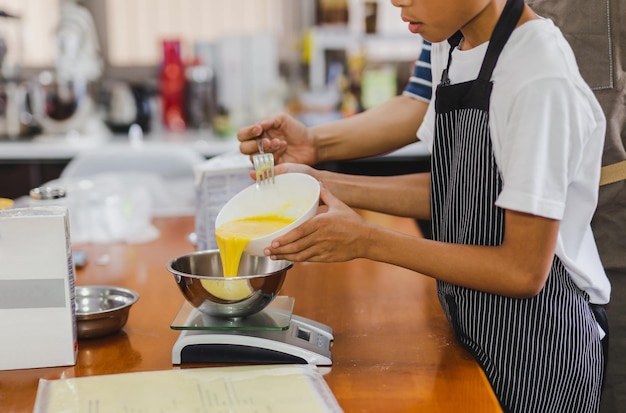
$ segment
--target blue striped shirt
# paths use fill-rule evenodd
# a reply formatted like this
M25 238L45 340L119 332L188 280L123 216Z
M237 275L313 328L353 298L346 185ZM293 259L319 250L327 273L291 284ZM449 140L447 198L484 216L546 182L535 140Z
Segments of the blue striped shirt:
M404 95L410 96L423 101L430 102L432 95L432 85L431 62L431 44L424 39L420 55L415 63L413 74L403 92Z

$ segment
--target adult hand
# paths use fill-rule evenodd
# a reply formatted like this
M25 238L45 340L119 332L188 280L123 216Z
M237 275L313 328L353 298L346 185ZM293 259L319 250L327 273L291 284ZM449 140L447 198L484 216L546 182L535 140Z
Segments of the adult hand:
M240 142L240 151L244 154L252 155L258 152L255 139L261 135L264 152L273 152L276 164L287 162L301 163L312 165L317 162L315 143L306 126L288 114L282 113L267 118L253 125L243 127L237 132L237 137Z
M276 165L275 170L275 175L278 175L288 173L298 173L307 174L319 180L319 170L307 165L299 163L281 163L280 165Z
M298 262L306 261L319 262L341 262L365 256L369 239L370 225L361 216L330 193L326 188L322 186L320 196L323 203L318 209L317 215L289 232L273 240L270 246L265 249L265 254L274 259L283 259Z

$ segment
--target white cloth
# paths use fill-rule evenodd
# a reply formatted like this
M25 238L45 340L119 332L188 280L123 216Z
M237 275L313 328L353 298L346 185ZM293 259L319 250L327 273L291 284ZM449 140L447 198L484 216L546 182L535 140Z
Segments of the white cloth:
M490 128L495 158L503 178L503 189L496 203L500 207L554 219L561 220L555 254L561 259L577 286L589 294L591 302L601 304L609 302L610 285L599 257L590 224L597 202L599 178L605 131L605 117L595 97L580 75L573 53L557 27L549 19L538 19L526 23L516 29L503 50L493 74L493 88L490 105ZM466 51L454 50L449 77L453 84L476 79L488 45L487 43ZM432 45L432 62L434 86L438 84L448 59L449 46L446 41ZM435 115L433 98L417 136L432 148Z

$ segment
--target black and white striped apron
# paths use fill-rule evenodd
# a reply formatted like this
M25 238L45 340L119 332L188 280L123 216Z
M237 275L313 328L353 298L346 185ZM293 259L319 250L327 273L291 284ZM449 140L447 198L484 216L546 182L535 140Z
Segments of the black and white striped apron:
M487 293L444 282L437 281L439 299L459 341L472 353L484 370L504 410L512 412L578 413L598 411L603 370L603 354L596 322L590 309L588 295L575 285L559 258L555 256L549 276L542 291L533 298L517 299ZM490 79L499 55L521 15L524 0L509 0L493 34L478 79L450 86L446 69L436 93L436 124L432 158L432 172L431 185L433 238L441 242L493 246L502 244L505 229L504 210L494 205L502 186L502 180L493 154L489 128L489 103L492 85ZM460 32L450 40L453 48L460 42Z

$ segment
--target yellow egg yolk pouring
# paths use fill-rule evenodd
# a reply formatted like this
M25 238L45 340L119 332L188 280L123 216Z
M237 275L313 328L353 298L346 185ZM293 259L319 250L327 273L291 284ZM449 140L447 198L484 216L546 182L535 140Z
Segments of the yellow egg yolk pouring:
M277 231L292 223L295 220L275 215L262 215L228 222L216 229L216 237L222 263L224 277L237 277L240 258L248 243L253 239L267 235ZM202 280L202 284L205 289L215 296L227 300L240 300L252 293L246 279L224 281Z

